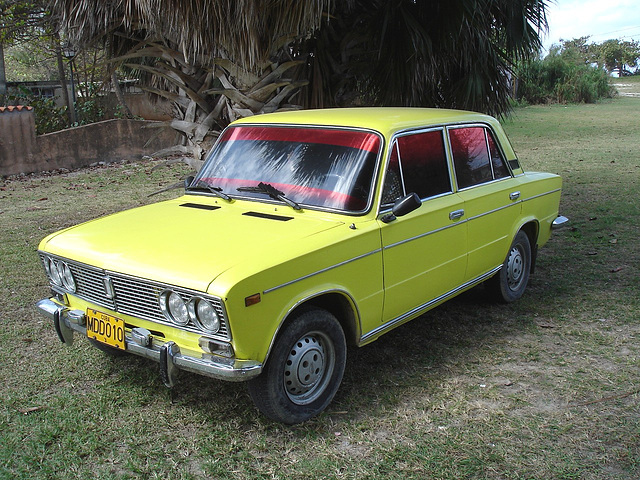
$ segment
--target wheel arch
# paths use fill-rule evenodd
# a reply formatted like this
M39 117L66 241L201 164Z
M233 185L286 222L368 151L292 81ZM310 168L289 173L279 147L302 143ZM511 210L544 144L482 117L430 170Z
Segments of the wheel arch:
M299 314L307 310L315 308L324 309L333 315L338 321L343 330L347 344L350 345L356 345L361 334L359 311L353 298L346 292L342 290L329 290L315 293L317 294L307 296L295 303L287 312L274 334L265 359L266 364L273 348L278 337L288 323Z
M537 255L538 247L537 242L539 234L540 226L538 219L530 219L523 223L520 227L515 233L514 235L514 239L519 231L523 231L528 237L531 249L531 262L530 273L534 273Z
M331 290L318 293L300 300L296 304L287 314L279 329L280 330L291 319L303 311L315 308L324 309L333 315L339 322L344 332L348 344L356 344L360 334L360 326L359 313L354 299L346 292L342 290Z

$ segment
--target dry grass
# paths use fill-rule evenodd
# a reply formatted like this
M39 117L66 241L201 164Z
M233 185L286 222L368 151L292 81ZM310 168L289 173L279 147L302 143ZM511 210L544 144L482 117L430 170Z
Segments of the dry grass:
M558 172L566 179L561 211L572 219L571 228L555 236L540 253L538 268L524 299L508 306L486 303L480 287L392 332L366 348L351 350L343 385L329 411L314 420L293 428L269 422L256 412L242 384L226 384L187 374L173 391L163 388L155 364L138 358L110 359L80 340L70 348L59 343L50 324L36 314L33 303L47 294L45 278L34 254L38 240L50 231L113 211L147 202L146 194L187 174L181 167L151 171L151 163L117 165L62 175L7 180L0 187L0 220L2 224L0 305L3 321L0 338L3 357L0 374L0 478L359 478L624 479L640 477L640 351L639 294L640 160L640 99L622 98L596 105L520 108L506 127L525 168Z

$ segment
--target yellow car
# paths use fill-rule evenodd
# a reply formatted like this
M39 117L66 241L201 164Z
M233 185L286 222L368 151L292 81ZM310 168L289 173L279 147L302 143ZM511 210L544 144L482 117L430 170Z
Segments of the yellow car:
M509 302L523 296L538 250L567 219L558 215L562 179L554 174L524 172L499 123L492 117L464 111L404 108L359 108L275 113L242 119L231 124L221 135L196 177L185 179L185 194L178 198L118 213L49 235L41 243L38 250L49 279L53 297L38 302L38 309L52 320L61 341L71 344L76 332L106 352L135 354L158 361L162 382L172 387L182 369L227 381L248 381L249 392L258 409L271 419L290 424L303 422L325 410L341 384L348 345L361 346L483 281L498 299Z

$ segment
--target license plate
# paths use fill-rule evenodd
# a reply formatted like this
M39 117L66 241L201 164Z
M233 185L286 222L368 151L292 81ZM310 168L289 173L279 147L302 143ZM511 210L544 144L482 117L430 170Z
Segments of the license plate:
M86 329L88 337L97 341L121 350L125 350L125 327L124 320L89 308L87 311L87 318Z

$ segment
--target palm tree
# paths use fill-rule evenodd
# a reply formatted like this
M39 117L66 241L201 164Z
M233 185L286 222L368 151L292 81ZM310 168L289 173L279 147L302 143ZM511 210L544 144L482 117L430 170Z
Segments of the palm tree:
M97 0L51 0L51 9L66 35L81 46L105 42L110 48L113 65L135 70L151 93L170 99L176 107L171 126L182 133L182 143L162 154L177 154L199 161L207 144L218 130L237 117L288 108L358 105L394 105L455 107L501 114L509 109L508 77L515 62L526 58L540 49L540 32L546 28L546 0L317 0L194 0L179 2L172 0L127 0L105 2Z
M540 35L546 28L546 0L357 0L333 13L336 20L323 25L313 39L318 42L312 58L325 67L332 66L335 78L343 84L337 87L335 81L327 81L323 99L325 103L340 103L340 92L358 90L360 100L366 104L404 106L427 106L461 108L501 115L509 110L509 80L515 63L537 53L541 47ZM324 79L330 79L327 68L323 68ZM317 78L317 72L309 76L310 80ZM338 96L326 101L332 93ZM345 79L352 85L344 86ZM313 98L320 96L315 91Z

